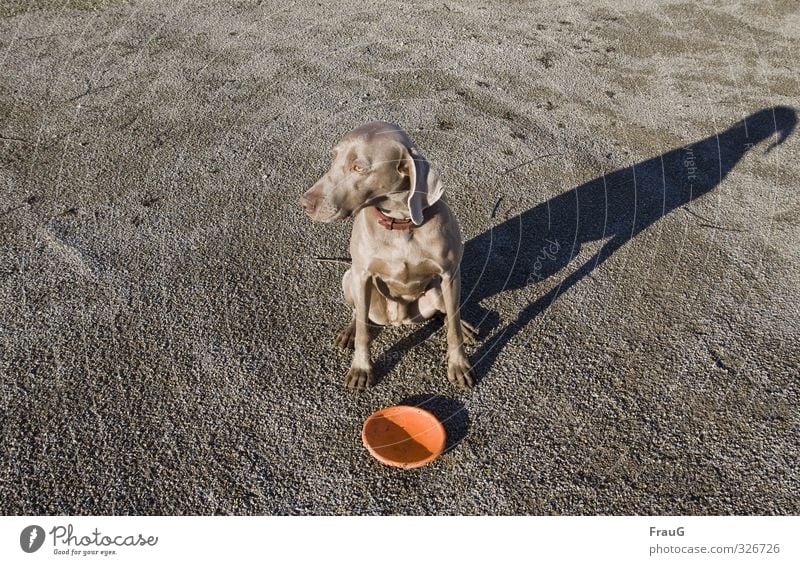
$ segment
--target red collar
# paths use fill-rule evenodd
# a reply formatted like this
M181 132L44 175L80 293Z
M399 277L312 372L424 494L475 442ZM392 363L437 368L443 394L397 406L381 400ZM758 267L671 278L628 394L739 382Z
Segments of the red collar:
M411 219L404 219L402 220L390 217L385 214L378 208L374 207L375 212L378 217L378 223L384 228L388 230L403 231L410 231L418 227L413 223Z

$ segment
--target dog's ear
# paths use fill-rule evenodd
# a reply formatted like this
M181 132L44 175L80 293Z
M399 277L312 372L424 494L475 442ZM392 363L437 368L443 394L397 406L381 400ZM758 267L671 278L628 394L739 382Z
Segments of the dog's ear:
M428 162L414 147L404 149L403 158L399 164L400 173L410 176L410 185L407 203L412 222L416 225L422 224L424 220L423 210L436 203L441 197L444 190L438 174L431 168Z

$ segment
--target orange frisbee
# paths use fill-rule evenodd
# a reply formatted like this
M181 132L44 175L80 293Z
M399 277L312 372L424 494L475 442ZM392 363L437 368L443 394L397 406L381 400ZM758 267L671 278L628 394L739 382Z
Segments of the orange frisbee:
M382 463L407 469L420 467L432 461L444 451L446 435L445 429L435 416L428 411L413 406L397 405L380 410L367 417L362 430L362 441L370 453Z

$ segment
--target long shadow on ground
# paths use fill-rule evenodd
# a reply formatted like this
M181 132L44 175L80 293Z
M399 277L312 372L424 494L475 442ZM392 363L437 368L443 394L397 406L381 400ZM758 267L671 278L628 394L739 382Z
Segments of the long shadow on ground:
M561 295L598 267L629 240L672 211L712 191L731 171L745 154L762 141L778 135L767 151L782 143L793 131L797 122L795 109L779 106L762 110L749 116L722 132L606 175L569 190L490 229L466 243L462 266L462 299L466 318L473 321L492 320L491 315L479 305L481 301L498 293L535 284L557 274L579 253L584 243L607 240L599 251L556 286L520 311L515 319L496 331L491 339L484 342L473 358L478 364L478 375L487 374L503 347L523 328Z

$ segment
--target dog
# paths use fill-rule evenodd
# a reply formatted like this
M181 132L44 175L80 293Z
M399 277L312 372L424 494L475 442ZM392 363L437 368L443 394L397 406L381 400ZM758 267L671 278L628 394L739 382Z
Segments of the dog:
M464 349L464 339L472 341L478 331L460 318L460 265L463 247L459 225L444 196L443 185L438 175L400 127L386 122L371 122L348 133L333 149L329 169L298 201L313 221L326 222L353 219L350 249L352 264L342 278L344 301L353 308L351 320L336 336L337 345L354 350L352 362L344 383L350 389L363 390L375 383L369 349L370 339L369 322L383 326L417 323L438 315L444 315L447 337L447 373L449 381L466 390L474 385L473 371Z

